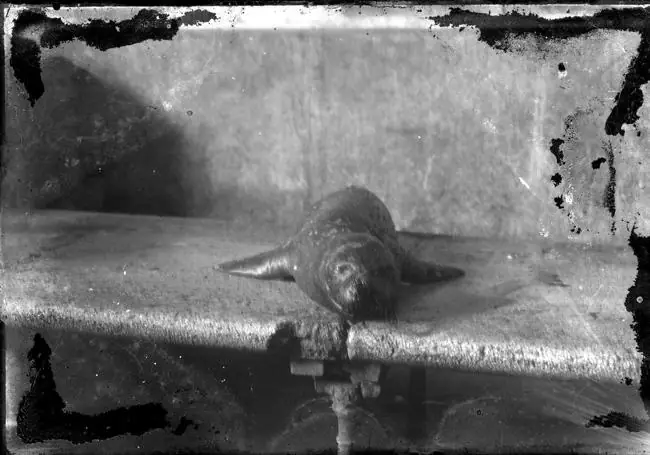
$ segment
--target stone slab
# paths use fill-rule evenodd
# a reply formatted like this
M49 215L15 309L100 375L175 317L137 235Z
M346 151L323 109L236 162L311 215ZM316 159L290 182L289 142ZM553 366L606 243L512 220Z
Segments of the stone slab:
M9 325L45 327L144 337L176 343L261 351L292 345L303 358L326 359L342 353L355 360L422 364L473 370L564 377L586 377L619 381L625 378L638 383L640 358L630 326L632 319L624 306L625 296L636 275L636 260L628 247L568 245L402 234L402 243L420 257L464 268L468 275L459 281L423 287L403 286L401 292L398 324L362 323L352 327L347 337L334 316L313 303L292 283L260 281L223 275L212 269L216 263L262 251L271 247L287 233L265 226L238 226L212 220L53 211L39 211L28 215L5 210L2 222L4 271L2 317ZM556 276L567 286L551 285Z

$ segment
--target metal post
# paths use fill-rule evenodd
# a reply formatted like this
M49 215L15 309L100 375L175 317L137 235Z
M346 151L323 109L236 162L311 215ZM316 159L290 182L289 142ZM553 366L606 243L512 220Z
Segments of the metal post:
M331 407L337 418L338 430L336 441L339 455L349 455L352 450L356 424L356 404L363 398L376 398L380 392L378 381L380 369L379 365L365 365L339 364L331 365L330 374L326 372L323 364L318 362L298 361L293 361L291 366L293 374L314 375L315 390L319 393L326 393L331 399Z
M332 402L332 409L337 417L338 427L338 432L336 440L339 455L350 455L353 443L353 436L355 432L355 423L353 406L355 402L359 397L358 387L349 383L331 383L326 386L326 392L330 395Z

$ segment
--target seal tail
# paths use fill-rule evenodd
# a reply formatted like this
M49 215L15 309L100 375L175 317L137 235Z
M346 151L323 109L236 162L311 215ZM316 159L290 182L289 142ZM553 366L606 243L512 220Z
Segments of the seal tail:
M253 278L263 280L274 280L295 281L291 271L291 250L288 244L274 249L244 258L222 263L215 266L216 270L232 275Z
M404 259L402 266L402 271L401 280L406 283L415 284L426 284L457 279L465 275L464 271L455 267L440 265L441 264L429 263L409 256Z

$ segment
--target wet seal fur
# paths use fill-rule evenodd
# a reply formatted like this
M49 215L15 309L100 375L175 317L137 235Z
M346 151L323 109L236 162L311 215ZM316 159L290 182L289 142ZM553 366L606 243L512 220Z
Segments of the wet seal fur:
M352 323L362 320L396 320L397 289L400 281L411 284L424 284L459 278L465 274L461 269L420 261L408 254L399 244L396 229L389 211L383 202L371 191L357 186L349 186L326 196L313 205L297 232L286 242L275 249L249 257L220 264L215 268L228 274L259 279L295 281L302 291L318 304L336 313L345 320Z

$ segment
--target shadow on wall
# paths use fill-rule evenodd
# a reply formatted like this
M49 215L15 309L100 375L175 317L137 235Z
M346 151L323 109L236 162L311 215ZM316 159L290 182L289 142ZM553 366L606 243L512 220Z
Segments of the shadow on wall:
M214 196L205 151L184 132L182 120L174 120L159 106L146 105L140 97L123 86L109 85L65 58L56 57L45 60L43 72L46 91L34 108L15 108L7 117L7 148L5 163L8 171L3 182L4 206L21 208L48 208L172 216L199 216L210 212L210 199L236 197L225 190ZM15 81L10 78L7 97L10 106L28 105Z

